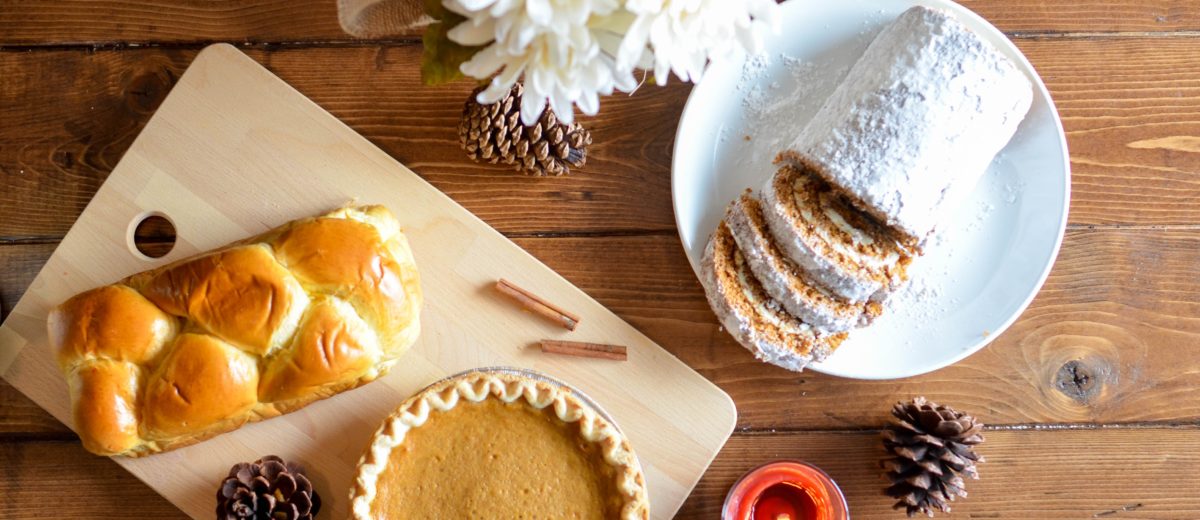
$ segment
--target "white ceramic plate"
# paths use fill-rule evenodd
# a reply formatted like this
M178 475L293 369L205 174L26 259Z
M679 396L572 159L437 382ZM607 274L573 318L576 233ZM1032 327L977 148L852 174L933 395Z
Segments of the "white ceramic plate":
M782 5L784 31L767 39L763 55L714 64L687 101L676 137L672 173L673 202L680 236L693 268L697 269L706 241L722 216L725 205L746 188L758 188L775 169L771 161L821 105L880 29L909 7L918 3L947 10L1010 56L1036 85L1031 111L1006 149L999 154L969 200L952 212L924 256L913 262L911 286L894 296L890 310L870 326L856 331L828 360L810 366L814 371L851 378L882 379L906 377L929 372L956 362L981 349L1016 320L1043 284L1060 247L1067 216L1070 180L1068 153L1061 123L1044 84L1018 49L994 27L967 9L946 0L850 0L823 2L793 0Z

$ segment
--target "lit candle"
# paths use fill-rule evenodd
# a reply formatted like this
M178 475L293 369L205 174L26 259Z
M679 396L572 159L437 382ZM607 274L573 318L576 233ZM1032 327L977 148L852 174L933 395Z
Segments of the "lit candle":
M745 475L731 488L722 511L722 520L848 520L848 510L842 492L831 478L815 466L795 461L779 461L758 467Z

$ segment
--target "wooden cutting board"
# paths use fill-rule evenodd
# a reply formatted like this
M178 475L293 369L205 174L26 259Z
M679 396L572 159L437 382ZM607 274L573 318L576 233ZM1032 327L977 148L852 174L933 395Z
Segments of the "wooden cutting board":
M607 410L631 440L646 471L654 518L671 518L734 429L735 405L722 391L550 269L232 46L219 44L201 52L105 182L0 329L0 375L67 425L71 425L68 391L47 347L45 321L49 309L76 293L261 232L295 218L317 214L353 202L386 204L399 218L411 242L420 269L425 296L422 337L387 377L281 417L260 422L193 446L139 459L114 459L192 517L211 518L216 486L232 464L272 453L305 462L326 504L325 518L346 518L354 466L380 421L413 392L443 376L476 367L504 365L540 370L576 386ZM522 311L495 293L491 285L502 276L582 316L582 323L574 333ZM132 248L132 229L149 214L163 214L174 224L178 237L173 250L162 259L147 259ZM543 337L628 345L628 362L549 356L533 347Z

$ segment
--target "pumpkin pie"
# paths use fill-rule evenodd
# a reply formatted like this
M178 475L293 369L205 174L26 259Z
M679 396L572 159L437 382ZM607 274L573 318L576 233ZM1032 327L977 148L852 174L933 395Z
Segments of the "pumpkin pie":
M648 502L643 471L627 439L609 420L565 386L513 373L475 371L439 382L408 399L382 424L359 463L356 483L351 493L353 519L505 518L648 519Z

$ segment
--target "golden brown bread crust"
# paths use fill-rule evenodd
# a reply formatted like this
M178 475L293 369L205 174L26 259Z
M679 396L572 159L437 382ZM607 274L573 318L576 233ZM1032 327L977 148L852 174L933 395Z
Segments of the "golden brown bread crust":
M68 374L68 385L79 404L74 409L74 422L78 430L90 432L82 438L85 448L96 453L116 453L125 451L140 443L138 427L137 400L140 379L138 366L131 363L109 360L90 360Z
M260 385L259 394L268 402L283 401L301 398L328 383L344 379L347 374L364 374L381 355L374 334L365 323L354 314L352 308L341 308L331 300L323 300L313 305L300 328L291 349L275 357L267 363Z
M140 364L153 360L159 353L169 337L174 336L177 326L176 321L137 292L125 286L113 285L98 288L76 296L52 310L48 318L49 339L52 345L62 345L57 351L60 368L65 371L83 361L101 358ZM121 327L107 326L115 323L125 324Z
M373 315L375 323L401 325L409 322L417 310L405 296L408 287L417 284L415 265L403 265L399 262L412 255L396 252L407 251L408 247L396 239L384 243L378 231L368 223L345 219L318 219L299 223L285 231L274 241L276 257L304 284L317 287L352 302L357 307ZM393 334L400 332L398 328L386 331ZM329 244L338 244L332 249Z
M281 265L274 260L269 247L263 244L253 244L234 248L200 257L165 270L148 272L130 278L127 283L142 293L153 303L172 315L189 318L195 325L256 355L265 355L278 348L290 336L307 301L307 296L296 279Z
M147 437L154 438L176 437L203 430L230 418L242 415L257 403L258 374L257 359L212 336L192 333L185 333L175 340L172 350L149 378L141 404L146 413L143 424Z
M138 456L188 445L251 422L279 415L378 378L411 346L419 332L419 314L422 298L415 261L394 216L383 206L344 208L319 217L298 220L225 248L129 277L122 282L80 293L52 311L48 320L50 339L70 388L75 426L88 450L98 454Z

